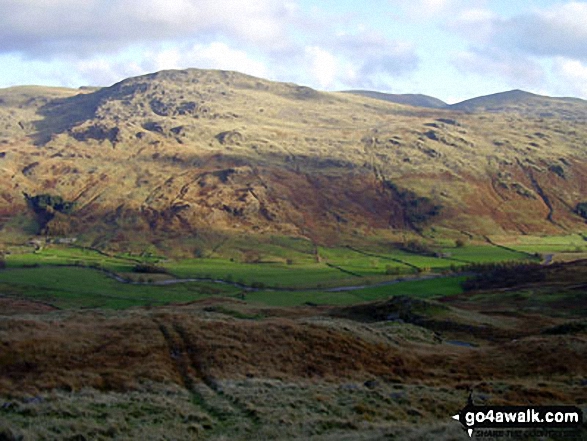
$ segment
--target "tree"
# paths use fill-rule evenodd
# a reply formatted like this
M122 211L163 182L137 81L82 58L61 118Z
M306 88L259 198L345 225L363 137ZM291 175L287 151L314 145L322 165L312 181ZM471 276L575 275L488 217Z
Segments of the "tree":
M63 215L70 215L73 211L75 207L75 202L65 201L62 197L48 194L43 194L32 196L28 194L24 193L24 195L29 205L35 213L37 217L37 221L39 224L39 230L43 231L49 222L55 218L57 212Z
M580 202L582 203L578 203L575 210L576 213L585 219L587 219L587 202Z

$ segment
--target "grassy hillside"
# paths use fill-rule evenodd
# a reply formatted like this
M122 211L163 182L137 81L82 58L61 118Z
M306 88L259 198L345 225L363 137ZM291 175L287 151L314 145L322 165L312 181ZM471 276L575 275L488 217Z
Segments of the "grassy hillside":
M408 105L418 107L433 108L437 109L447 107L448 104L436 98L420 94L392 94L363 90L353 90L344 92L362 96L392 102L394 103Z
M301 238L316 246L399 240L407 234L433 236L435 231L446 231L449 237L492 234L566 234L583 230L584 221L576 207L587 198L583 191L587 183L585 102L509 93L503 109L487 103L463 110L413 107L345 93L325 93L292 84L277 83L232 72L192 70L166 71L125 80L108 88L73 90L38 88L11 88L0 91L0 182L0 226L4 243L20 243L35 235L72 239L102 249L143 250L154 245L159 252L188 256L208 252L239 235L258 238L262 244L270 236Z
M511 91L503 92L471 99L455 104L449 106L451 109L469 112L488 112L492 113L509 112L520 113L537 117L556 117L571 120L583 120L587 116L586 111L587 101L575 98L555 98L534 94L520 90L513 90Z

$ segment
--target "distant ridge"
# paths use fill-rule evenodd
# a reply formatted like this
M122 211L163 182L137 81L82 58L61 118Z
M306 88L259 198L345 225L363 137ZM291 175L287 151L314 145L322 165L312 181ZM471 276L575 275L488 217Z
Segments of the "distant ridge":
M438 109L447 107L448 104L439 99L429 96L421 94L391 94L373 91L361 90L351 90L343 92L385 101L412 106Z
M525 107L529 106L540 107L565 106L571 104L587 105L587 101L576 98L551 97L535 94L517 89L514 90L478 97L467 100L448 106L448 109L470 112L476 112L480 111L495 112L518 110L519 106Z
M452 110L472 111L481 109L500 108L505 105L516 104L520 104L543 99L551 99L551 98L516 89L516 90L507 91L473 98L448 106Z
M477 97L450 105L437 98L421 94L391 94L366 90L351 90L342 92L365 97L400 104L426 108L462 111L471 113L480 112L508 112L515 111L540 114L544 116L550 116L553 110L557 113L567 114L566 107L571 104L583 106L587 106L587 101L578 98L566 97L549 97L528 92L518 89Z

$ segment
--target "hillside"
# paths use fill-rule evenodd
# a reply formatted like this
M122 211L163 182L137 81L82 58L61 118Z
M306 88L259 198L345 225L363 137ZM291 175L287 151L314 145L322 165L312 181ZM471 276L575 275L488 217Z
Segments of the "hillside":
M127 79L108 88L75 90L26 87L0 90L0 227L5 241L21 241L35 234L77 238L80 242L103 248L142 249L150 243L165 251L210 246L221 237L238 234L305 237L319 244L343 243L377 237L386 241L403 231L428 234L431 229L482 234L557 233L581 230L585 221L574 212L577 204L586 200L587 106L585 101L507 94L508 100L497 99L441 109L414 107L346 93L327 93L292 84L276 83L233 72L192 70L168 71Z
M450 109L474 113L480 113L484 112L493 113L511 112L539 118L559 118L573 121L582 120L584 121L587 117L587 101L575 98L555 98L538 95L519 90L511 90L513 91L504 92L471 99L456 104L450 105Z
M344 92L348 93L371 98L392 102L394 103L408 105L417 107L434 108L444 108L448 106L448 104L436 98L420 94L390 94L373 91L359 90L353 90Z

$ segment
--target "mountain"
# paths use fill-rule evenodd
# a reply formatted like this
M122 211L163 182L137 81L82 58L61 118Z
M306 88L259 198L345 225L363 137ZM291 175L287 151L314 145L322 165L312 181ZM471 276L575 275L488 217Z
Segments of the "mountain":
M474 98L457 103L449 106L451 109L471 112L478 111L502 111L509 106L516 106L523 105L549 97L545 97L520 90L513 90Z
M555 98L544 96L534 94L520 90L514 90L475 98L455 104L449 106L449 109L468 112L486 112L493 113L512 112L519 113L536 117L553 117L564 118L574 120L587 117L587 101L576 98Z
M304 237L318 244L337 244L358 241L393 241L405 233L433 235L448 232L478 234L562 233L584 229L584 219L576 213L577 205L587 200L587 146L586 103L580 100L556 99L515 92L440 109L407 106L348 93L328 93L293 84L273 82L233 72L192 70L165 71L128 79L102 89L9 88L0 91L0 225L3 241L21 241L35 234L72 238L96 247L142 251L152 245L167 253L214 247L225 237Z
M359 90L344 91L347 93L386 101L390 102L418 107L433 108L439 109L440 108L444 108L448 106L448 104L436 98L430 96L419 94L390 94L373 91Z

